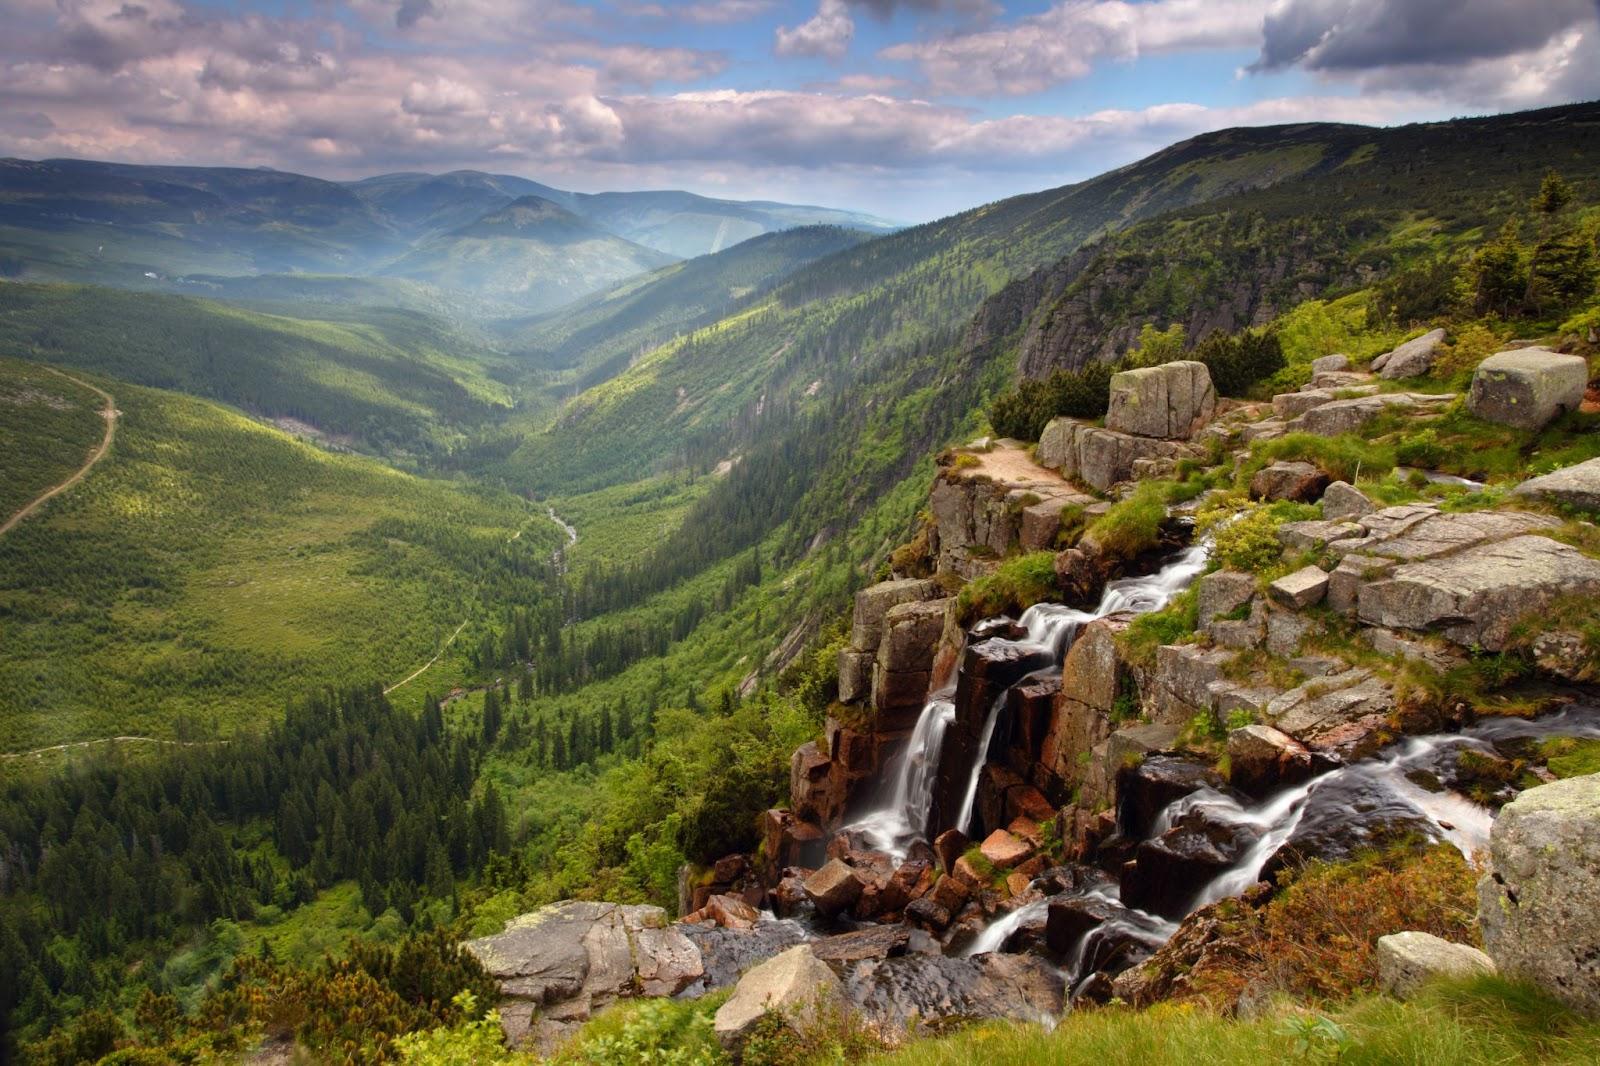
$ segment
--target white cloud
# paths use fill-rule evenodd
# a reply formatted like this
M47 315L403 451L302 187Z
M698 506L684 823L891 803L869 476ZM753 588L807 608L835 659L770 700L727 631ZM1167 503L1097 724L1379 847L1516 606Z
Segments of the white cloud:
M774 53L783 56L817 56L833 59L843 58L854 36L855 26L844 0L821 0L817 14L810 20L793 28L779 27L775 32Z

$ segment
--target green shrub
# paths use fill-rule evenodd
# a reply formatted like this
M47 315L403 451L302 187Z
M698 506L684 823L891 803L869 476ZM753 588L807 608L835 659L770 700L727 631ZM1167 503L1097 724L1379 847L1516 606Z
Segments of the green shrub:
M1277 538L1277 529L1282 522L1270 507L1254 507L1230 521L1217 521L1208 529L1213 540L1212 558L1225 568L1250 573L1260 573L1279 563L1282 555L1282 547Z
M1208 368L1218 394L1237 397L1248 395L1253 386L1288 366L1276 332L1249 330L1233 336L1217 332L1209 335L1196 346L1190 357L1204 363Z
M722 1066L730 1061L718 1042L713 1027L713 1014L726 998L725 994L687 1001L658 999L619 1002L590 1021L553 1061L563 1066Z
M1198 621L1197 590L1192 587L1177 596L1163 609L1136 616L1116 639L1124 658L1133 665L1146 667L1154 666L1156 647L1178 643L1196 632Z

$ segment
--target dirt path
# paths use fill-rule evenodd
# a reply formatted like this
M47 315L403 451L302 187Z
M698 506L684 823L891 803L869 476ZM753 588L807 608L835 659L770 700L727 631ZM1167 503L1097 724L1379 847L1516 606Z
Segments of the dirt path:
M33 756L41 756L53 752L87 747L100 744L137 742L180 747L188 747L219 744L224 744L228 741L193 741L189 742L135 735L123 735L58 744L22 752L8 753L0 753L0 759L18 759Z
M105 431L102 441L89 455L85 463L71 476L43 493L20 509L0 526L0 535L4 535L53 497L65 491L81 480L107 453L114 440L118 415L114 398L111 394L74 376L51 367L43 367L51 372L99 395L106 403L100 414L105 422Z
M413 681L437 662L447 648L451 645L468 622L464 619L457 628L440 647L434 656L426 663L404 679L384 689L384 696Z

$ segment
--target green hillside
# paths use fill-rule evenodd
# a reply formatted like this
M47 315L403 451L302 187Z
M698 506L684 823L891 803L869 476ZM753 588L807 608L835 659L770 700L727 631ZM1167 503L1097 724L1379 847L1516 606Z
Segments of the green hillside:
M100 415L102 401L93 392L46 367L6 361L7 372L0 386L0 523L4 523L24 505L80 467L91 449L101 442L105 424Z
M0 354L39 359L225 402L265 417L295 420L338 442L401 456L426 454L510 406L506 363L441 321L414 312L381 309L329 310L334 322L267 314L199 298L146 295L93 287L10 284L0 286Z
M547 561L562 537L542 513L509 496L419 479L363 458L330 454L208 402L99 377L123 413L113 451L85 480L0 538L0 748L34 747L122 732L163 736L267 722L290 697L318 686L367 679L397 681L428 660L461 623L500 601L536 608L544 595ZM7 425L25 455L58 449L57 431L40 423L38 427ZM41 368L7 359L0 366L0 397L33 387ZM461 675L448 657L426 680L434 687ZM75 437L54 469L83 459ZM471 644L470 626L458 650Z
M673 336L718 316L736 303L757 298L765 288L803 266L867 239L860 232L836 227L804 227L750 239L727 250L678 263L622 283L548 315L500 323L498 329L511 349L535 368L553 373L552 383L585 387L616 375L634 358Z

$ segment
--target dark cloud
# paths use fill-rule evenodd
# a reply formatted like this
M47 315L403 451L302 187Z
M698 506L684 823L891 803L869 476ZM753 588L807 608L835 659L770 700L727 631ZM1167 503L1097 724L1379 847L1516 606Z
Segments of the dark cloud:
M396 26L401 29L408 29L412 27L421 19L425 17L437 17L437 12L431 0L402 0L396 14Z
M1506 57L1538 49L1566 30L1595 24L1600 6L1593 0L1289 0L1269 13L1264 22L1262 50L1253 70L1272 70L1295 66L1331 73L1351 73L1397 66L1448 64Z

